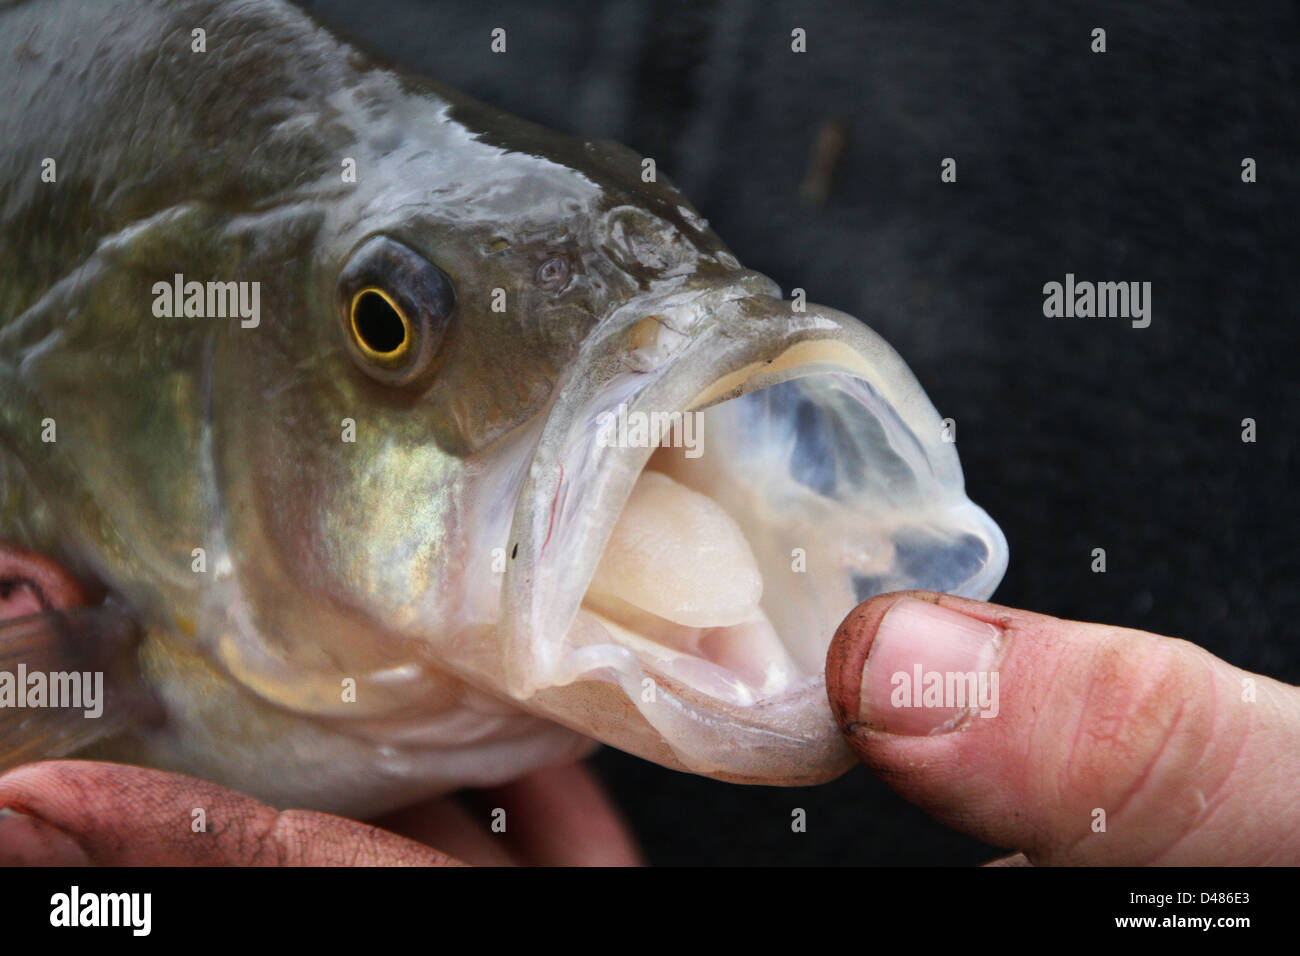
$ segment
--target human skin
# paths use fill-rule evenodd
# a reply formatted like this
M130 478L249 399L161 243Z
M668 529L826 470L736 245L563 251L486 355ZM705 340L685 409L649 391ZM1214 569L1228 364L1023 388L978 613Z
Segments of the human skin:
M1300 689L1232 666L1189 642L1128 629L1072 621L925 591L874 597L851 612L839 629L828 654L828 683L833 712L857 756L905 797L942 822L991 844L1021 851L1034 864L1169 865L1300 864ZM901 715L890 705L890 676L919 664L928 671L968 670L973 646L991 637L995 642L994 670L999 674L999 708L994 719L970 718L949 733L926 734L915 715Z
M853 610L838 630L827 657L830 704L849 744L869 768L940 821L991 844L1022 852L1014 859L1042 865L1235 865L1300 864L1300 689L1238 669L1185 641L1122 628L1081 623L931 592L879 595ZM593 776L580 763L553 767L479 795L485 805L506 810L507 833L497 836L450 797L416 806L371 825L305 810L281 812L222 787L188 777L121 765L80 761L52 761L21 766L0 777L0 833L0 864L345 864L398 865L498 864L621 865L641 860L632 836ZM893 707L892 676L919 666L928 671L968 670L981 658L999 673L997 715L991 719ZM225 822L207 840L191 832L191 813L196 805ZM929 734L936 721L954 729Z

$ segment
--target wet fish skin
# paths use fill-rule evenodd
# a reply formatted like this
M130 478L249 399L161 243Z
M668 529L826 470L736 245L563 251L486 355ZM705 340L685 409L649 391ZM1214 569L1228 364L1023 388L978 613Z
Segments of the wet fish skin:
M511 701L502 682L495 585L483 585L494 547L524 545L523 561L545 550L547 535L511 532L515 494L545 492L528 452L551 406L560 407L587 381L573 372L619 362L616 340L661 305L669 331L698 349L713 341L731 372L754 358L735 347L742 325L757 349L776 356L797 336L844 336L823 314L799 321L771 305L776 286L742 266L670 183L643 181L641 158L621 146L563 137L436 84L378 66L286 3L43 0L0 11L0 62L15 64L2 78L0 252L0 538L48 556L125 601L141 628L137 667L167 720L100 741L86 753L196 773L272 801L350 813L374 813L453 786L495 783L588 747L588 739ZM455 313L437 344L437 364L412 387L394 388L358 367L339 332L339 276L359 248L380 235L441 269L455 289ZM261 323L253 330L223 319L157 319L150 314L154 283L185 279L260 282ZM617 734L636 714L604 690L588 685L563 702L564 687L539 693L543 713L588 732ZM909 423L937 417L893 353L864 334L857 347L900 377ZM818 753L786 783L831 777L849 762L819 725L805 745ZM674 319L706 296L721 304L713 328ZM634 749L681 767L675 748L642 734ZM56 159L57 182L40 181L44 158ZM58 442L40 440L44 420L57 422ZM191 49L193 29L205 30L207 53Z
M524 763L585 749L584 739L510 708L495 706L427 660L373 689L364 675L410 653L400 638L376 633L346 601L322 608L319 593L343 594L348 579L363 579L363 596L388 615L404 601L385 593L385 554L350 547L359 523L378 535L396 522L430 540L430 554L401 568L429 593L450 592L461 568L434 564L438 549L477 550L456 516L466 493L465 461L539 410L563 365L609 302L632 293L643 278L591 256L592 236L607 208L634 201L690 234L681 251L707 268L722 243L682 220L684 201L664 184L643 184L637 157L619 147L567 140L424 80L383 72L286 4L38 2L3 12L3 59L20 66L5 77L1 309L4 365L4 536L123 592L146 624L143 671L172 711L171 739L119 739L99 752L214 775L227 774L232 754L203 755L191 736L200 726L212 741L229 736L273 767L336 765L348 776L348 740L318 728L317 715L336 706L340 672L358 676L361 702L380 695L453 711L468 698L506 732L540 741L520 748ZM334 322L334 282L345 255L364 237L381 231L421 250L456 281L460 311L444 374L426 394L394 398L346 362ZM212 581L190 571L195 546L218 552L211 536L229 515L226 548L239 555L277 552L240 576L267 600L267 623L300 673L262 698L239 689L185 631L212 622ZM152 321L147 317L153 283L177 273L200 280L260 280L264 323L255 333L217 321ZM574 276L562 295L538 290L535 271L554 256L568 256ZM560 158L553 162L472 139L466 126L480 126ZM329 632L369 633L367 641L341 640L326 653L294 639ZM467 782L512 776L511 762L495 754L480 773L450 770ZM59 443L47 450L32 439L33 415L59 422ZM404 505L357 516L347 488ZM316 769L311 791L277 796L338 808ZM510 309L494 314L474 289L506 289ZM340 443L339 422L351 416L361 432L355 450ZM395 755L388 787L402 789L412 769ZM301 509L323 504L334 517L312 527ZM208 53L192 53L189 35L196 26L206 30ZM36 176L46 155L57 159L55 185ZM357 184L341 181L344 157L357 161ZM318 555L356 552L327 567ZM266 782L235 779L254 793ZM355 744L369 763L372 742Z

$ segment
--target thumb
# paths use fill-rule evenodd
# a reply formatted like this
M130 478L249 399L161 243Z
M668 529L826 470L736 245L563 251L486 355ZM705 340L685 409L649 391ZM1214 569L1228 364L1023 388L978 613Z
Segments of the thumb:
M902 795L946 824L997 846L1021 850L1038 864L1297 864L1300 855L1300 689L1238 669L1185 641L1120 628L1074 622L951 596L918 591L876 596L849 613L832 642L826 667L831 707L847 739L862 760Z

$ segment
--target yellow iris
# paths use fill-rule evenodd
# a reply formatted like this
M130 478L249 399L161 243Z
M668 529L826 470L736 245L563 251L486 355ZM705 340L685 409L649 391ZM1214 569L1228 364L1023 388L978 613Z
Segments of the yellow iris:
M360 289L351 300L350 321L352 336L358 347L367 358L383 364L389 364L403 360L414 346L414 336L410 321L404 311L386 291L373 286Z

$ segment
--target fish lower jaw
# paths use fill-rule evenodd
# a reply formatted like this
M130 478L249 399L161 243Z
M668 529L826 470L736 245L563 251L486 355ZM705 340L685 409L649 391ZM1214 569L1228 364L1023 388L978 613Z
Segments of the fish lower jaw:
M777 696L806 681L811 676L800 672L776 639L769 622L761 617L743 624L711 628L683 628L668 622L656 622L652 628L629 626L584 605L569 635L572 647L609 642L632 652L648 674L664 677L732 706L744 707ZM755 631L762 635L757 643L750 640Z

